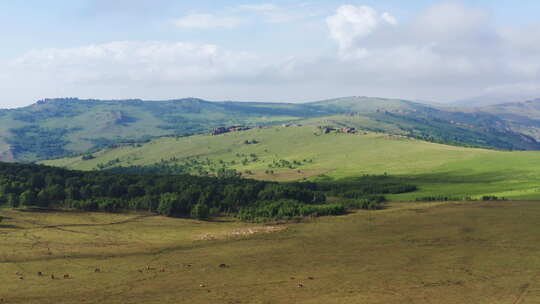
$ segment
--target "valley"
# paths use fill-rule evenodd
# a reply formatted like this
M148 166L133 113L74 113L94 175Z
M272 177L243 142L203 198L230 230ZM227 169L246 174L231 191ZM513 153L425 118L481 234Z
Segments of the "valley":
M193 99L162 102L54 100L39 102L28 117L16 111L4 115L18 118L4 131L3 161L35 161L39 164L1 163L0 188L0 236L4 239L0 254L0 303L179 303L404 303L533 303L539 300L536 220L540 211L540 156L531 121L505 113L506 106L488 111L440 109L402 100L354 97L303 104L214 103ZM68 109L65 116L55 109Z
M540 21L540 1L338 1L287 1L54 0L50 1L0 1L2 44L0 55L0 304L466 304L540 304Z
M0 282L0 303L387 303L534 303L540 300L537 220L540 210L540 156L534 134L526 135L516 132L500 118L484 114L441 111L405 101L357 98L332 100L306 105L248 105L243 119L228 112L227 119L208 120L200 111L215 104L198 101L174 101L166 107L195 107L193 125L181 118L170 133L160 131L150 135L131 111L142 102L128 101L121 110L82 113L90 120L97 120L92 130L74 126L55 131L44 127L55 120L47 118L37 125L19 126L18 141L3 139L19 146L20 152L4 151L12 160L49 158L35 164L1 163L0 186ZM108 134L108 139L91 140L88 134ZM83 141L72 141L77 132L87 132ZM273 112L262 117L252 111ZM185 109L172 111L183 117ZM226 104L237 112L239 105Z

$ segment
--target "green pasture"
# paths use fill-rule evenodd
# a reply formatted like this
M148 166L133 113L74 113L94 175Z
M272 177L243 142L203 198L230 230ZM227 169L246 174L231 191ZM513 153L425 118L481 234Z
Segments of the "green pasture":
M502 151L461 147L431 143L394 135L362 131L358 134L323 133L313 125L297 127L272 127L225 134L217 136L201 135L180 138L168 137L157 139L141 146L128 146L100 151L94 154L95 159L83 160L79 157L61 159L43 162L49 165L86 170L96 169L98 164L119 160L115 166L151 165L174 158L180 163L190 159L203 160L207 158L217 165L220 161L227 167L243 172L245 177L272 180L330 179L335 180L349 179L367 174L387 174L401 177L420 187L418 192L392 196L396 200L409 200L429 196L442 196L479 198L484 195L502 196L514 199L540 199L540 152ZM269 165L278 160L299 161L303 164L294 168L272 168L273 173L268 173ZM256 155L257 161L251 162L250 154ZM256 139L256 144L244 143ZM250 161L242 164L247 157Z

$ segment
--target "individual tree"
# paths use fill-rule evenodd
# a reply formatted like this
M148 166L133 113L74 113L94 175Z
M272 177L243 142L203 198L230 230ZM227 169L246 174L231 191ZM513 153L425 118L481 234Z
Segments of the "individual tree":
M19 207L19 197L17 194L13 193L9 193L7 196L7 204L12 207L15 208Z
M41 189L38 193L35 201L34 204L35 205L42 207L46 207L49 206L50 201L50 197L47 190L45 189Z
M79 200L81 197L78 188L74 187L69 187L65 189L65 198L68 200Z
M161 215L170 216L174 215L176 212L176 207L180 202L177 194L173 193L165 193L160 196L159 204L156 211Z
M191 211L191 216L198 219L208 219L209 215L209 209L207 205L202 203L198 203L194 205Z
M20 204L26 206L31 206L36 205L37 197L36 198L36 193L32 190L25 190L20 196L19 201L20 199Z

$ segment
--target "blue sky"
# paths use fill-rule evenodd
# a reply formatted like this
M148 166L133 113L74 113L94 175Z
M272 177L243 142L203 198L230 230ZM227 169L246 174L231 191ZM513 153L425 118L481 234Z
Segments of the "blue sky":
M0 34L3 46L0 50L0 89L3 93L0 108L26 105L44 97L76 96L87 98L135 98L156 99L192 96L219 100L301 101L351 95L370 95L439 101L444 102L476 95L540 95L540 42L539 1L496 1L480 0L458 1L400 1L394 0L362 1L230 1L114 0L0 1Z

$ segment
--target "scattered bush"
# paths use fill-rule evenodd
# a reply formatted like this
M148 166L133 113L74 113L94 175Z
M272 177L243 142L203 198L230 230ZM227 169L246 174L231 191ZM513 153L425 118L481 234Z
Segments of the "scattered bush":
M464 198L462 197L438 196L427 196L425 197L420 197L416 198L416 201L422 202L439 201L469 201L473 199L469 197Z
M385 197L383 196L373 196L368 198L358 199L344 200L342 203L346 208L351 209L360 209L371 210L382 209L383 205L386 201Z
M488 195L486 196L482 196L482 200L485 201L503 201L508 200L504 197L499 197L492 195Z
M311 216L340 215L345 213L346 209L343 205L339 204L311 205L303 204L295 200L283 199L276 201L260 201L256 206L241 208L238 215L241 220L250 221L256 221L272 219L272 220L287 219L292 219L300 217Z

